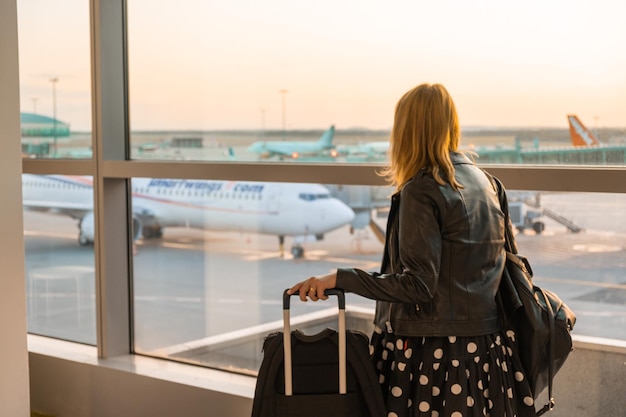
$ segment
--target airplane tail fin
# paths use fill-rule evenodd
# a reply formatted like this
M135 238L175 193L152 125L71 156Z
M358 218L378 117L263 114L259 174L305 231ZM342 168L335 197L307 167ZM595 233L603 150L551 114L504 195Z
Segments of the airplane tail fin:
M329 129L325 131L321 137L320 136L319 143L325 148L329 148L333 146L332 143L334 136L335 129L334 125L331 125Z
M599 145L600 143L593 133L585 127L576 115L567 115L569 125L570 135L573 146L588 146Z

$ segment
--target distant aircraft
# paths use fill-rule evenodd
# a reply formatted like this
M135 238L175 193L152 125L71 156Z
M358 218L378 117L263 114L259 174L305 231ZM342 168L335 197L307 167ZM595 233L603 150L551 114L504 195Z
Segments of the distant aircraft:
M261 158L270 158L276 156L281 159L285 158L296 159L308 156L325 156L336 157L338 154L334 148L333 142L335 130L334 124L329 129L324 132L318 141L314 142L310 141L261 141L255 142L249 146L248 151L257 155Z
M567 115L568 120L570 135L573 146L589 146L600 145L600 142L590 130L586 128L576 115Z
M346 161L351 162L383 162L388 160L388 154L390 142L388 141L373 141L369 142L365 142L355 145L341 145L336 148L340 156L345 157ZM460 148L476 152L481 148L473 146L463 146Z
M351 223L355 215L349 207L329 194L329 190L318 184L283 183L166 179L134 178L132 182L132 205L135 233L147 239L160 237L164 227L186 227L220 231L233 231L275 235L279 237L280 252L282 256L285 235L293 238L292 254L296 259L305 255L301 243L311 238L322 240L325 233ZM79 243L84 246L94 242L94 221L92 181L91 177L75 176L22 174L24 209L43 211L69 216L79 221Z
M348 162L380 162L386 160L389 147L389 141L373 141L369 142L365 142L355 145L343 145L337 147L338 154L344 157Z

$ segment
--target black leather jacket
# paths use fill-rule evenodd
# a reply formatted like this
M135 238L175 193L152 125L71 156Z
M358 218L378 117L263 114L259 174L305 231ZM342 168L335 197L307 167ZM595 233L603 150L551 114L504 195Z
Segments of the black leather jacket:
M457 191L448 185L439 185L429 173L421 171L405 185L401 191L392 196L381 273L370 273L357 269L337 269L337 287L376 300L375 325L381 329L390 326L396 334L407 336L468 336L490 334L499 330L495 296L504 266L504 216L501 210L497 194L486 174L461 153L451 153L456 172L456 180L465 187Z

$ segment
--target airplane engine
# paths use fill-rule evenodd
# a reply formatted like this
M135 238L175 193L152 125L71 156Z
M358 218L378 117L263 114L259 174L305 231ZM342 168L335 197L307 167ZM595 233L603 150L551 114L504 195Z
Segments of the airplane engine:
M81 246L86 246L94 243L95 237L94 213L90 212L85 215L80 221L79 226L79 234L78 241Z
M94 212L90 212L85 215L80 221L79 226L79 236L78 241L81 246L86 246L94 243L95 237ZM137 239L141 236L142 230L142 223L137 217L133 217L132 221L133 233L133 240Z

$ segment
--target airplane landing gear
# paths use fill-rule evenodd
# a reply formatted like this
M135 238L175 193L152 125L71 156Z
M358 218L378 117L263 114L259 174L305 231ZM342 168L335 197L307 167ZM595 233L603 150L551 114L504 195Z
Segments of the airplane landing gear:
M91 244L93 244L93 242L89 240L87 236L86 236L81 232L79 232L78 241L81 247L82 246L88 246Z
M304 249L302 246L298 245L293 245L291 249L291 252L293 256L295 259L299 259L304 257Z
M529 222L528 224L517 226L518 231L522 233L527 229L531 229L538 235L542 233L545 229L545 225L542 221L538 221L536 222Z
M280 235L282 236L278 236L279 240L279 251L280 257L284 257L284 236Z
M144 226L141 231L143 239L147 240L150 239L157 239L162 237L163 233L163 232L160 226L156 225L152 226Z
M298 243L294 243L291 248L291 253L294 259L299 259L304 257L304 248ZM279 240L279 247L280 257L284 257L284 236L278 236Z

